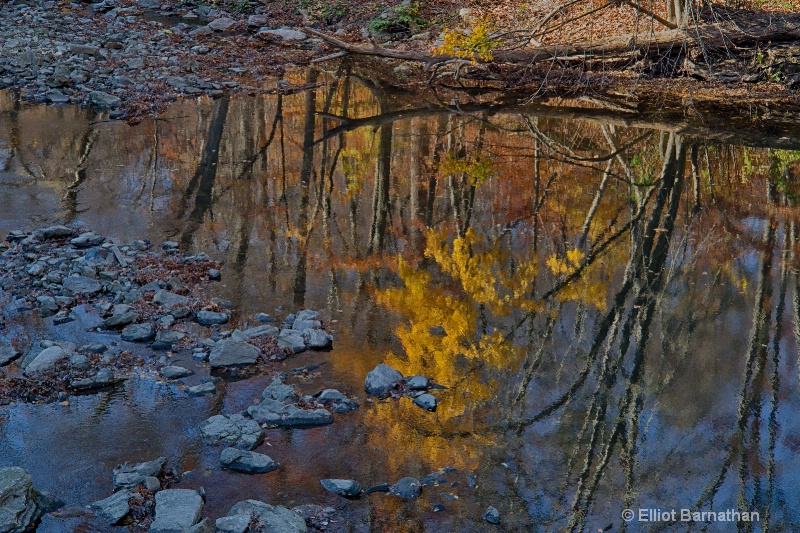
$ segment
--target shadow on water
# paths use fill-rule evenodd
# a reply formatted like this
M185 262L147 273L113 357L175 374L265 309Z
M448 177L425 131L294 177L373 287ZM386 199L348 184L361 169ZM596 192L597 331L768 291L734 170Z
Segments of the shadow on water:
M177 104L162 117L133 127L102 121L77 108L23 107L8 93L0 95L0 231L58 221L83 224L120 241L173 239L223 260L226 276L214 292L235 302L240 318L306 307L322 310L335 335L334 351L291 358L280 370L326 361L318 377L299 385L308 393L332 386L360 398L362 407L325 428L302 431L270 430L263 450L283 465L276 473L248 478L218 469L217 450L198 441L198 424L213 413L240 411L259 396L267 377L226 383L215 398L192 399L176 388L141 377L114 391L72 399L68 405L14 405L0 410L0 464L30 468L37 484L78 505L109 494L111 469L118 463L166 455L192 473L182 485L207 487L209 516L220 516L235 502L249 497L282 504L318 503L343 508L361 531L482 531L481 515L489 504L500 509L504 531L792 531L799 529L798 497L797 344L800 322L798 246L800 137L784 131L730 131L720 123L671 122L580 108L429 105L400 99L342 65L336 74L306 70L302 83L325 82L305 94L199 100ZM444 386L436 413L425 412L406 401L368 402L363 393L363 376L380 361L409 375L424 374ZM454 467L447 484L426 488L420 500L405 504L377 494L349 503L325 493L317 482L323 477L354 478L366 486L429 473L443 467ZM700 523L680 520L682 510L757 513L757 522L706 515ZM636 510L633 522L622 520L623 509Z

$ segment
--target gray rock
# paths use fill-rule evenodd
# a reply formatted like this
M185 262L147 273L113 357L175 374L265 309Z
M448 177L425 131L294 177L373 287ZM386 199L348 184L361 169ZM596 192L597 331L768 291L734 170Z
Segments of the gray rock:
M186 489L169 489L158 492L155 496L156 507L155 514L155 519L150 528L150 533L173 533L185 531L199 522L203 506L203 500L197 491Z
M264 313L257 313L253 318L259 322L266 323L276 322L275 318L268 314Z
M154 9L159 10L161 7L160 3L156 0L137 0L137 4L141 7L147 9Z
M249 515L260 523L259 533L307 533L307 527L304 519L298 514L282 506L272 506L256 500L247 500L233 505L227 516Z
M200 522L187 530L187 533L214 533L215 529L211 522L209 518L203 518Z
M113 372L109 369L101 369L93 376L86 378L73 380L70 384L70 388L77 390L86 390L106 387L114 383L115 379Z
M211 351L209 358L209 362L212 368L235 366L254 364L260 355L260 349L257 347L242 341L226 339L218 342Z
M400 497L406 499L414 499L420 496L422 485L418 479L411 477L407 477L400 480L390 487L389 495Z
M323 326L319 320L302 320L296 318L292 325L292 329L296 330L317 329L321 328Z
M489 523L495 525L500 525L500 514L498 510L490 505L487 509L483 515L483 519Z
M43 350L29 363L25 367L25 373L28 374L37 372L50 370L56 363L69 356L69 355L64 349L59 346L52 346Z
M220 281L221 279L221 272L217 269L212 268L208 270L208 275L210 280L215 281Z
M229 319L229 315L226 313L204 310L198 312L196 318L198 323L202 325L207 326L223 324L227 323Z
M178 379L182 378L187 377L193 374L191 370L178 366L165 366L160 369L160 374L166 379Z
M0 368L9 364L13 361L20 357L21 353L11 346L0 346Z
M286 27L275 29L271 29L261 28L257 34L258 37L270 40L275 40L285 42L292 42L305 40L307 38L306 34L300 31L291 29Z
M78 369L84 370L89 368L89 359L84 355L80 353L72 353L69 359L72 366Z
M285 384L279 379L274 379L269 386L264 389L261 396L262 400L271 399L283 403L294 403L298 401L299 397L296 393L294 387Z
M147 478L156 478L161 474L166 463L166 458L162 457L155 460L131 465L126 463L114 469L112 482L114 490L125 489L131 489L139 485L143 485L147 482Z
M302 331L289 329L285 329L280 332L278 338L278 347L288 349L293 353L299 353L306 350L306 342Z
M429 387L429 381L427 377L423 376L417 375L405 379L405 383L408 388L412 390L427 390Z
M413 400L414 405L429 411L435 411L437 404L437 399L433 395L425 393L427 394L422 394Z
M233 19L226 17L221 17L210 22L207 27L215 31L226 31L232 27L236 23Z
M39 510L34 497L34 490L31 475L25 470L18 467L0 468L0 532L7 533L20 533L31 530L39 514Z
M152 348L156 350L166 350L171 349L173 344L182 340L185 338L186 334L183 332L167 330L159 330L156 334L154 344L153 342Z
M326 490L330 492L346 498L353 498L357 497L361 494L362 488L360 484L353 480L337 479L324 479L320 482Z
M65 104L70 102L70 98L66 95L60 91L54 89L47 91L46 96L49 102L56 104Z
M199 396L216 393L216 387L214 383L204 383L187 388L186 391L189 396Z
M298 320L308 321L315 320L319 320L320 316L319 312L307 309L299 311L295 316L295 319Z
M325 331L318 329L305 329L302 333L308 348L314 350L323 350L331 348L333 343L333 337Z
M99 91L93 91L88 94L88 101L90 105L102 110L113 109L119 107L122 103L120 98L105 92Z
M255 14L248 17L248 26L253 27L258 27L265 26L268 22L268 16L259 14Z
M109 329L116 328L129 325L139 319L139 314L132 311L129 311L118 314L114 314L104 320L104 326Z
M98 246L103 243L105 239L101 236L93 232L86 232L70 240L70 243L74 246L78 248L86 248L96 246Z
M235 471L252 474L270 472L277 469L280 466L268 456L250 451L236 449L231 447L222 451L220 458L220 462L222 466Z
M331 408L335 413L346 413L358 408L358 402L347 397L336 389L325 389L316 395L317 401Z
M96 280L80 275L75 275L64 278L62 286L67 291L73 294L82 294L89 295L97 293L101 290L101 284Z
M398 382L402 381L403 377L401 373L385 364L379 364L371 371L368 374L365 381L365 389L368 394L381 398L387 397L391 391L397 386Z
M143 324L136 324L130 325L124 328L121 333L121 339L130 342L146 342L152 339L155 335L155 328L153 324L149 323L145 323Z
M39 237L45 239L58 239L68 237L72 235L74 231L70 228L62 225L55 225L44 228L38 230L34 233Z
M251 450L263 441L263 430L256 421L247 419L238 413L231 415L215 415L204 421L201 425L200 429L203 439L210 444L221 443L225 445L247 450Z
M172 293L164 289L160 289L153 295L153 302L157 303L168 309L181 306L187 306L190 301L188 297L181 295Z
M103 517L109 525L115 525L123 519L130 511L129 500L131 496L131 491L124 489L115 493L110 497L91 503L88 507L97 511L97 513Z
M259 337L266 336L277 336L279 332L278 328L270 325L263 325L255 327L246 329L241 332L242 336L247 340Z
M256 405L248 407L247 412L257 423L273 425L281 427L316 427L333 423L333 415L325 409L304 410L292 405L286 405L273 400L267 399Z
M250 526L253 520L253 515L249 514L241 514L243 515L221 517L215 521L216 533L246 533L250 530Z

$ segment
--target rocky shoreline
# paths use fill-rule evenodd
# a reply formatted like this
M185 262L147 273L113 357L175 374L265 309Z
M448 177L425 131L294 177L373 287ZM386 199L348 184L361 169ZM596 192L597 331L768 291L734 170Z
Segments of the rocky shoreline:
M205 446L219 448L219 467L243 475L264 475L292 465L282 465L258 450L272 430L305 429L328 425L360 407L361 401L326 387L313 394L302 394L274 364L302 351L330 349L334 340L316 311L305 309L278 319L262 312L254 316L255 327L234 312L231 302L206 296L204 287L224 277L219 265L206 255L181 252L177 243L168 241L156 246L143 239L120 245L94 232L65 226L51 226L31 231L13 230L0 248L0 298L5 302L0 329L0 404L61 401L66 406L74 395L95 392L136 376L169 383L191 396L214 394L226 375L271 375L273 379L254 402L241 412L219 412L201 423L198 431ZM124 526L134 531L240 532L347 531L347 518L335 509L308 503L291 509L254 500L238 502L227 515L216 519L202 518L205 491L174 487L191 472L182 473L178 465L168 465L165 457L142 463L118 465L113 474L113 495L76 509L34 489L30 474L19 467L0 468L0 531L21 532L33 530L44 514L55 520L80 520L97 528ZM435 412L440 387L424 376L407 376L381 363L365 377L364 391L379 401L411 401L422 410ZM348 500L379 493L403 499L419 499L425 486L461 485L449 479L458 471L447 467L420 479L408 477L366 488L354 479L320 479L322 489ZM32 321L43 322L53 338L33 339L25 333ZM293 368L292 376L306 375L320 365ZM433 512L444 510L443 504L435 504ZM444 494L455 500L459 497L450 491ZM474 476L465 478L474 489ZM191 359L192 369L181 365ZM483 516L490 523L494 514Z

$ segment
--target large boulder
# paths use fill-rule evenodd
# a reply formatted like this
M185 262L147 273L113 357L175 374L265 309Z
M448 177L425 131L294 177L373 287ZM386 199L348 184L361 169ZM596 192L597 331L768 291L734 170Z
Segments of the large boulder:
M229 339L218 341L211 351L209 358L209 362L212 368L216 368L254 364L257 360L260 354L260 349L246 342Z
M39 514L39 510L35 500L31 475L24 469L17 467L0 468L0 533L20 533L31 530Z
M307 533L307 527L304 519L298 514L282 506L274 506L255 500L247 500L238 503L233 506L228 514L229 517L244 515L248 515L252 518L255 518L260 524L259 533Z
M156 507L155 512L155 519L150 528L150 533L173 533L184 532L199 522L203 506L203 500L197 491L186 489L169 489L158 492L155 496Z
M368 394L381 398L387 397L392 390L403 380L402 374L398 371L384 364L379 364L371 371L368 374L365 381L365 389Z

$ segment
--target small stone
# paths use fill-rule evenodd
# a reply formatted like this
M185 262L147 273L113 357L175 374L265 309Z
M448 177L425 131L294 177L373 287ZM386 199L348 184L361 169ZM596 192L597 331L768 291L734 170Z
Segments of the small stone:
M265 15L259 14L255 14L248 17L248 26L253 27L258 27L265 26L268 22L268 17Z
M210 280L215 281L220 281L221 279L221 274L220 270L212 268L208 270L208 275Z
M187 306L190 301L188 297L170 292L164 289L158 289L153 296L153 302L163 306L168 309L170 309L181 306Z
M139 315L137 313L130 311L119 314L115 314L108 318L104 322L104 326L108 329L120 327L128 325L134 322L139 319Z
M346 498L356 498L361 494L362 488L360 484L354 480L338 479L324 479L320 482L326 490L330 492Z
M414 499L420 496L421 492L421 484L418 479L411 477L407 477L400 480L390 487L389 495L400 497L406 499Z
M254 452L232 448L227 448L221 453L220 462L223 467L236 471L249 474L266 473L277 469L280 466L268 456Z
M94 510L106 520L107 524L113 526L120 522L130 511L129 500L131 496L131 491L124 489L115 493L111 496L102 500L91 503L88 507Z
M155 327L150 323L146 323L144 324L136 324L130 325L123 329L121 334L121 338L123 341L134 342L146 342L153 339L155 335Z
M226 31L232 27L236 23L233 19L226 17L221 17L210 22L207 27L215 31L221 32Z
M193 374L191 370L178 366L165 366L160 369L160 374L166 379L172 380L187 377Z
M276 321L276 319L270 315L265 313L257 313L254 317L255 320L262 323L271 323Z
M500 525L500 514L498 510L490 505L485 512L482 517L487 522L494 525Z
M412 390L427 390L429 387L429 381L427 377L417 375L405 379L405 383L408 388Z
M186 391L188 395L193 397L216 393L216 387L214 383L204 383L187 388Z
M184 531L199 522L203 506L203 500L197 491L186 489L169 489L158 492L155 497L156 506L155 513L155 519L150 528L150 533L172 533L178 531Z
M429 394L422 394L413 400L414 405L429 411L435 411L437 406L437 399L433 395Z
M387 397L403 378L401 373L385 364L379 364L371 371L368 374L365 381L365 389L368 394L381 398Z
M9 364L13 361L20 357L21 353L11 346L0 346L0 368Z
M226 313L205 310L198 312L196 318L198 323L205 326L218 325L227 323L229 319L229 315Z
M101 290L101 284L95 280L82 275L75 275L64 278L62 286L67 292L74 294L82 294L89 295L97 293Z
M298 514L282 506L272 506L256 500L247 500L233 505L227 516L238 516L242 515L251 517L255 521L260 524L261 528L259 531L267 532L294 533L306 533L308 530L304 519Z
M93 106L101 110L113 109L119 107L122 102L119 97L100 91L91 91L88 96L88 102Z
M305 33L286 27L275 29L271 29L261 28L256 35L259 38L267 40L276 40L280 42L292 42L305 40L307 37Z
M246 342L227 339L218 342L211 351L209 358L209 362L212 368L216 368L254 364L258 359L261 353L259 348Z
M253 420L246 419L239 414L231 415L215 415L204 421L201 425L200 429L202 437L211 444L219 443L245 450L251 450L263 441L263 431L259 424Z

